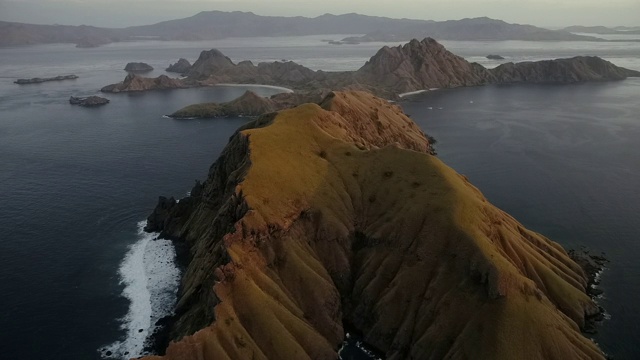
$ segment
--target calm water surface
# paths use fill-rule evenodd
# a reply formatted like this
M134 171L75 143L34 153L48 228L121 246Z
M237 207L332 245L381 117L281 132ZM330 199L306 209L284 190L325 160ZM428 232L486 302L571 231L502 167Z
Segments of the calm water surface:
M245 119L177 121L161 117L186 105L204 101L227 101L241 95L244 89L224 87L157 92L136 95L108 94L111 104L95 110L71 106L67 97L96 94L100 87L124 79L123 66L130 61L144 61L157 68L150 76L157 76L170 63L183 56L194 62L201 50L217 47L235 61L293 60L317 70L355 70L384 43L335 46L320 42L323 37L238 39L204 42L157 42L114 44L94 49L77 49L70 45L51 45L0 49L0 191L4 194L0 214L0 340L6 358L93 359L101 357L98 350L127 335L121 320L130 313L130 298L123 297L122 264L132 245L142 243L137 224L152 211L158 195L183 196L197 178L202 180L233 132ZM606 253L612 262L602 278L606 296L601 301L611 315L597 338L605 350L619 358L640 358L638 318L640 299L640 276L638 234L640 167L640 81L629 80L617 83L564 86L526 86L473 88L432 92L402 103L406 110L430 134L437 138L440 158L472 180L490 200L536 230L571 248L583 245ZM620 65L640 70L640 43L443 42L452 51L490 67L499 64L483 57L492 52L508 57L505 61L533 60L580 55L600 55ZM80 75L78 80L25 86L13 85L15 78L69 74ZM266 97L277 90L257 88Z

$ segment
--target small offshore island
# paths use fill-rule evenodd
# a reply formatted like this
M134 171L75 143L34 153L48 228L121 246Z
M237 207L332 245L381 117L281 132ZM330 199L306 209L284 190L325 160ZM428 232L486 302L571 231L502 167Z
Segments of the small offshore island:
M95 96L81 97L77 97L71 96L68 102L72 105L78 105L84 107L96 107L108 104L111 101L103 97Z
M57 81L72 80L80 78L76 75L71 74L73 75L63 75L54 77L46 78L39 78L23 79L19 79L13 82L16 84L24 85L25 84L37 84L46 82Z

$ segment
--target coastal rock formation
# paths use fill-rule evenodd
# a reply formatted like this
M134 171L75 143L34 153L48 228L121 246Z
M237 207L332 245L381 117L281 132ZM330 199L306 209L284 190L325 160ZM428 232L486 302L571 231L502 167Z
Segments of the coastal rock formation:
M96 96L82 97L78 97L70 96L69 103L73 105L77 105L85 107L95 107L105 105L111 101L102 97Z
M354 74L357 81L370 87L380 88L375 93L390 96L397 94L432 88L448 88L464 86L474 86L492 83L492 78L489 72L482 66L470 63L461 57L449 52L440 44L433 39L427 38L422 41L413 40L405 45L391 48L385 46Z
M211 118L235 116L257 116L277 110L279 107L270 99L262 97L251 91L246 91L242 96L232 101L220 104L214 103L207 103L191 105L184 108L170 115L173 118Z
M126 65L124 70L130 72L148 72L153 70L154 68L151 66L145 63L141 62L131 62Z
M172 72L176 73L185 74L190 70L191 66L190 62L184 58L180 58L177 63L173 64L172 64L167 68L166 69L167 72Z
M363 339L392 359L574 359L578 358L605 359L598 347L579 332L587 316L599 310L586 293L587 280L584 272L559 245L528 229L492 204L463 177L433 156L426 135L395 105L364 92L331 93L320 105L308 104L257 119L238 130L209 172L208 179L180 201L163 199L148 220L146 229L186 244L190 249L189 263L183 277L169 345L164 356L150 356L146 359L337 359L336 351L344 339L344 322L363 334Z
M315 84L323 78L323 72L316 72L303 66L290 61L283 62L261 63L255 65L250 61L245 61L235 64L217 49L202 52L187 74L188 78L204 84L235 83L236 84L254 84L273 85L300 88L307 86L310 82Z
M148 78L133 74L129 74L123 82L106 86L101 89L102 92L110 93L127 92L135 92L153 90L175 89L188 87L187 84L179 79L172 79L165 75L162 75L156 78Z
M22 79L18 79L13 83L22 85L27 84L36 84L46 82L54 81L73 80L78 78L78 76L76 75L63 75L54 77L46 78L38 78Z
M494 82L503 84L524 82L531 83L568 83L592 81L603 81L622 80L628 77L640 77L640 72L619 67L610 62L594 56L582 56L565 59L547 60L533 62L509 63L502 64L493 69L489 70L495 79Z
M206 78L214 74L220 73L224 70L231 68L235 66L231 59L227 57L218 50L216 49L212 49L207 51L202 51L199 57L186 74L190 77L197 78Z

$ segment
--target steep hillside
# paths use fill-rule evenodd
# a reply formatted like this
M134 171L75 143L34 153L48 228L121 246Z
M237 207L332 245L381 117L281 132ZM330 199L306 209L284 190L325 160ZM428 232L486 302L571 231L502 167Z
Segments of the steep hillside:
M605 359L595 344L579 332L586 316L599 310L585 293L587 280L583 271L558 244L525 228L512 217L490 204L467 180L430 154L430 146L423 132L396 106L364 92L332 93L319 105L307 104L259 119L239 129L209 173L208 179L179 202L162 197L146 228L189 245L190 259L182 284L170 337L177 341L168 346L165 356L150 359L334 359L344 336L343 323L349 323L363 333L365 341L384 352L389 359L515 359Z

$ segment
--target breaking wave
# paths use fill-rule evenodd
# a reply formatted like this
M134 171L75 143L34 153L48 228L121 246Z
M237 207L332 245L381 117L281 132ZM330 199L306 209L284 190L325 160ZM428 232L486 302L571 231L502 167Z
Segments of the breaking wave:
M122 295L130 301L128 313L121 319L121 328L126 334L123 340L119 340L100 349L100 353L104 359L119 359L135 357L146 355L145 350L146 342L155 329L155 325L158 320L172 313L177 297L177 291L180 279L180 271L175 261L176 257L175 249L171 241L167 240L157 239L158 233L147 233L143 231L145 221L138 223L138 240L129 249L119 268L120 282L125 286Z

